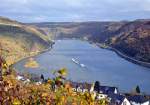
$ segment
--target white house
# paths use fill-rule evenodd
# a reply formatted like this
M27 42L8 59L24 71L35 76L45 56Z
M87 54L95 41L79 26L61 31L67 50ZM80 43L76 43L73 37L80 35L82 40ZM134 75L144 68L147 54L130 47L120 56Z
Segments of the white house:
M110 100L110 105L131 105L131 104L128 99L124 96L119 94L109 94L108 96Z
M119 94L118 88L114 87L106 86L100 86L99 88L99 92L96 93L98 93L97 98L98 99L100 100L101 99L107 98L109 94Z
M71 82L71 86L73 91L76 92L84 92L82 93L86 92L90 92L92 85L87 83L83 83Z
M24 82L24 84L26 84L30 83L30 80L28 79L27 78Z
M18 80L23 81L24 84L30 83L30 80L25 78L22 76L19 75L15 78Z
M97 99L102 100L100 99L104 99L108 97L108 95L99 93L97 96Z
M99 89L100 90L99 93L104 94L119 94L118 88L116 87L104 86L100 86Z
M23 80L24 78L24 77L19 75L15 78L18 80Z
M140 95L136 95L132 96L129 96L128 99L130 101L131 105L150 105L150 100L146 99L144 96Z

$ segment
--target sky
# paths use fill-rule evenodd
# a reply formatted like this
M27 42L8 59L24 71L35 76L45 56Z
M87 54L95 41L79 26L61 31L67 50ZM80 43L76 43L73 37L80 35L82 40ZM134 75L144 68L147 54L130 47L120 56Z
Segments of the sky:
M115 21L126 20L145 19L150 18L150 0L0 0L0 16L6 17L23 22L66 22L85 21Z

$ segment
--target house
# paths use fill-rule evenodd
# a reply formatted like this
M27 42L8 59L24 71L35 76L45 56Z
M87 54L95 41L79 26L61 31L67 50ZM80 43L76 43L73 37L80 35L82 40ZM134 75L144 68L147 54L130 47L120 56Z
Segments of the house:
M100 87L99 91L100 89L99 93L102 94L113 94L111 93L115 94L118 94L119 92L117 87L104 86L100 86Z
M39 82L34 83L37 85L41 85L43 83L39 81Z
M16 79L24 82L24 84L30 83L30 80L25 78L24 76L18 75L17 75Z
M16 79L19 80L24 81L25 80L23 76L17 75Z
M26 79L24 82L24 84L27 84L31 82L30 79Z
M118 88L114 87L106 86L100 86L99 88L99 92L96 93L98 93L97 98L98 99L100 100L101 99L107 98L108 96L108 94L119 94Z
M108 97L108 95L106 94L97 93L99 94L95 97L99 100L104 99Z
M109 94L108 96L110 103L109 105L131 105L131 104L127 98L123 95L119 94Z
M94 90L94 85L92 85L90 92L95 92L95 94L97 94L96 98L100 100L101 99L103 99L108 97L108 94L119 94L118 88L117 87L105 86L99 86L99 89L98 90Z
M129 96L128 99L130 101L131 105L150 105L150 100L146 99L143 95L135 95L133 96Z
M74 82L70 82L70 84L72 88L73 91L76 92L84 92L82 93L86 92L89 92L92 86L91 84L85 83L80 83Z

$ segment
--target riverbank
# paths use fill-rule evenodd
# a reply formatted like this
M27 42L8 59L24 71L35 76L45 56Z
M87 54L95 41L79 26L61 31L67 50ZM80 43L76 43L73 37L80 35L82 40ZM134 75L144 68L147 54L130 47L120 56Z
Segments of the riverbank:
M118 55L123 58L135 64L137 64L145 67L150 68L150 63L137 60L131 57L130 57L127 55L112 47L108 46L104 45L106 44L97 43L93 43L95 44L99 47L105 49L107 49L113 51Z
M93 44L103 49L107 49L113 51L118 55L123 58L135 64L137 64L145 67L150 68L150 63L137 60L131 57L130 57L127 55L112 47L107 45L104 43L100 43L89 40L86 40L82 39L80 40L87 41L91 44Z
M128 56L125 54L124 54L118 50L114 48L110 47L108 48L106 48L115 52L121 57L133 63L146 67L150 68L150 63L137 60L133 58Z
M33 53L31 54L33 55L29 54L29 56L26 56L19 59L11 65L9 66L12 67L17 63L23 60L34 57L38 55L46 52L51 50L53 46L54 43L53 43L50 45L51 46L43 50Z
M123 58L127 60L128 60L128 61L141 66L145 67L150 68L150 63L137 60L131 57L130 57L127 55L112 47L105 44L106 43L101 43L95 42L91 40L88 40L80 38L81 39L75 38L63 38L60 40L64 39L63 40L71 39L76 40L87 41L89 43L99 47L103 49L105 49L113 51L118 55Z

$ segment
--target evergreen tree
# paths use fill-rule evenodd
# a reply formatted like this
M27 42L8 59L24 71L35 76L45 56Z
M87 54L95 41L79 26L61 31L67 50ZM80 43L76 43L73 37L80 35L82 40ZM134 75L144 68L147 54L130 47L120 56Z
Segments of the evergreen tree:
M137 94L141 93L140 88L138 85L136 88L136 93L139 93Z
M94 91L95 91L99 92L100 90L100 82L98 81L96 81L94 87Z
M44 82L44 76L45 75L41 74L41 78Z

